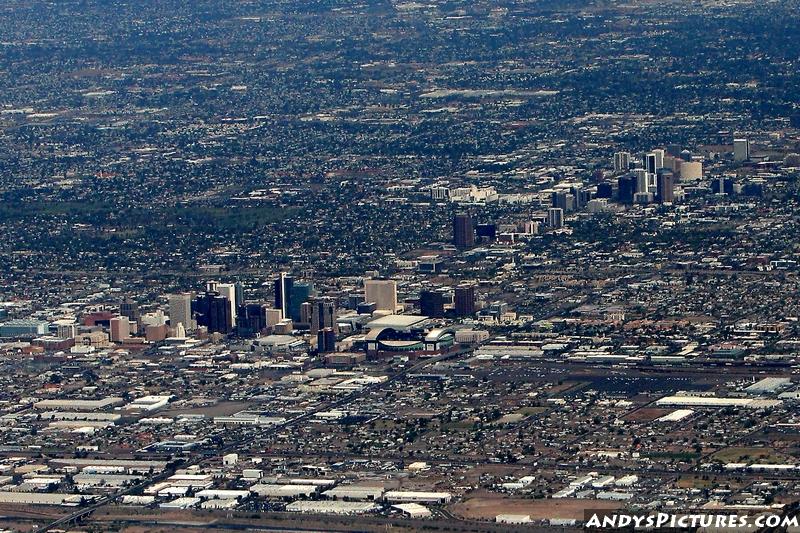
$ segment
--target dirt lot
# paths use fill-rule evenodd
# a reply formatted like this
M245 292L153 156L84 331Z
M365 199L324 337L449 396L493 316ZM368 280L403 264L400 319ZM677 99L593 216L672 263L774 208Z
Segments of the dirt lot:
M673 411L672 409L649 408L641 408L626 415L622 418L632 421L641 422L651 421L666 415Z
M554 518L583 519L583 509L618 509L623 505L619 502L601 500L567 499L543 499L535 500L493 496L488 495L484 497L475 497L454 505L449 510L456 516L471 519L483 519L492 520L499 514L529 514L533 520Z
M522 531L522 529L500 524L477 522L457 522L437 519L411 520L396 516L390 518L370 515L348 516L320 515L289 513L271 513L233 512L217 513L205 511L179 511L171 512L130 508L126 509L110 507L102 509L93 515L88 526L92 531L122 531L126 533L163 533L228 532L232 529L249 529L260 530L342 532L361 531L365 533L411 533L423 530L434 531L462 531L466 533L506 533Z
M0 505L0 529L6 528L16 532L26 532L35 530L34 525L38 525L50 522L68 513L71 510L56 506L30 506L7 504L9 505Z

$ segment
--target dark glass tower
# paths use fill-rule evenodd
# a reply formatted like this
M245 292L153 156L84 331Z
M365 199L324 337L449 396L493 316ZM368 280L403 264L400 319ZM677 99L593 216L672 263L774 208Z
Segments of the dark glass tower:
M453 240L456 247L460 249L466 249L474 246L475 240L474 228L472 219L469 214L456 214L453 220Z
M454 297L455 312L457 316L462 317L472 316L475 312L475 288L471 285L462 286L456 287Z
M438 291L422 291L420 294L420 307L422 315L435 318L439 318L444 316L444 297L442 293Z
M233 320L230 302L228 299L215 292L209 292L199 297L192 302L192 312L195 314L198 325L207 327L209 333L219 332L227 334L231 332L233 327Z

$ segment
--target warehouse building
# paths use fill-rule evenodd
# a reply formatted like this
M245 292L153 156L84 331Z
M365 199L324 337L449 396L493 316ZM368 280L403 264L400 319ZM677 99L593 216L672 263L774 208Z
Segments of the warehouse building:
M108 397L106 398L97 400L81 399L48 399L39 401L34 404L35 409L47 409L71 411L92 411L101 410L110 407L120 405L125 401L120 397Z
M662 406L719 408L730 407L740 407L750 409L761 409L774 407L783 403L779 400L767 400L740 398L724 398L709 396L674 395L664 397L656 401L656 405Z
M375 501L380 499L384 493L383 487L368 487L346 486L340 486L326 491L322 494L329 499L351 501Z
M96 498L96 495L71 494L53 493L23 492L0 492L0 504L37 505L51 505L77 507L83 503L90 502Z
M260 497L270 499L286 499L309 498L317 494L319 489L316 485L285 484L256 484L250 487L250 492Z
M790 378L770 377L762 379L755 383L745 388L744 392L750 395L762 395L775 394L785 389L790 387L792 383Z
M412 491L390 491L385 494L385 499L389 502L410 502L436 504L445 504L450 502L452 498L451 494L447 492L434 492Z
M328 514L347 515L362 514L374 511L380 507L376 504L367 502L335 501L298 501L287 505L286 510L290 512L294 512L318 514Z
M409 518L414 519L421 519L428 518L433 515L430 510L424 506L417 503L404 503L393 505L392 507L401 511Z

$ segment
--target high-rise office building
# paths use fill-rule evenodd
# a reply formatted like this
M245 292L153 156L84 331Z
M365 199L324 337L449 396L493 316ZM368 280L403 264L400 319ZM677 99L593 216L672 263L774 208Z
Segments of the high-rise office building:
M453 221L453 241L455 246L460 249L465 249L473 247L475 242L475 237L473 221L470 215L462 213L463 214L455 214Z
M316 335L321 329L329 328L336 332L338 331L336 320L336 305L334 299L325 297L326 298L315 298L310 302L311 310L311 326L310 331L312 335Z
M630 163L630 153L626 152L618 152L614 154L614 172L625 172L629 169Z
M423 290L420 294L420 311L422 315L434 318L439 318L444 317L444 296L441 291Z
M621 203L632 204L636 193L637 183L637 177L630 175L626 176L623 176L618 179L618 198Z
M57 323L57 337L64 339L68 339L75 338L78 332L77 328L77 324L73 323Z
M120 303L120 315L126 317L131 324L131 329L139 332L143 332L143 328L141 320L141 313L138 303L129 299L127 299Z
M257 333L267 327L267 307L262 304L252 303L238 306L237 313L237 334L244 336L249 336Z
M304 302L301 306L300 313L301 317L299 323L306 327L310 328L312 320L312 314L313 304L310 302Z
M113 342L122 342L130 337L130 320L125 316L120 316L110 319L110 337Z
M734 159L735 162L742 162L749 161L750 157L750 143L748 139L742 138L734 139L733 143Z
M395 314L397 307L397 289L396 282L392 280L364 280L365 294L365 302L375 302L377 310L388 311Z
M323 328L317 332L317 348L319 353L328 353L336 351L336 332L331 328Z
M226 298L215 292L208 292L192 301L192 309L193 313L196 317L198 326L205 326L210 334L215 332L227 334L231 332L233 327L233 321L231 310L230 301Z
M655 157L655 163L656 173L660 169L664 168L665 154L665 150L661 149L656 149L651 152Z
M192 295L189 293L181 293L179 294L172 294L168 296L170 324L174 328L179 323L183 324L186 331L192 331L196 329L196 324L193 318L192 311Z
M651 174L655 174L657 169L657 159L656 154L651 152L645 155L644 160L644 169Z
M672 172L666 169L662 169L658 171L657 182L657 198L660 203L674 203L674 176Z
M228 300L231 310L232 324L236 326L237 311L237 307L241 302L237 301L236 295L237 291L237 288L235 284L227 284L219 283L217 286L217 292Z
M234 283L235 291L235 299L237 307L245 304L244 288L243 284L239 281Z
M266 327L270 327L274 326L279 323L283 320L282 312L278 309L265 309L265 315Z
M681 161L679 168L680 181L698 181L703 179L703 162Z
M128 318L130 321L138 323L141 321L141 315L138 303L129 299L127 299L120 304L120 315Z
M608 211L608 200L604 198L596 198L589 201L587 205L587 211L592 214L603 213Z
M557 191L552 193L551 200L551 207L559 208L566 212L571 210L571 205L569 205L569 196L567 192L563 191Z
M275 308L281 310L284 318L290 318L292 305L291 298L293 286L293 278L291 275L282 272L274 282L275 302Z
M636 179L636 193L646 193L650 191L650 173L644 169L636 169L632 172Z
M299 322L301 317L300 312L302 303L309 301L313 294L313 284L310 282L294 282L291 288L289 316L295 322Z
M719 177L711 181L711 187L712 193L716 194L720 194L733 195L735 192L734 186L734 182L732 178Z
M454 301L455 312L457 316L462 317L471 316L475 314L475 289L474 285L462 285L455 288Z
M365 294L357 293L353 293L348 295L347 308L352 309L356 309L359 304L366 302L366 298Z
M585 208L588 203L592 198L592 193L588 188L578 187L571 187L571 193L574 198L574 206L576 210L581 210Z
M577 207L577 200L575 196L571 193L568 193L566 197L566 202L567 208L564 212L569 212L573 211L578 208Z
M550 228L556 229L560 229L564 227L564 213L563 209L559 208L550 208L548 212L548 224Z
M609 199L613 198L613 185L608 182L598 183L597 187L596 198L604 198Z

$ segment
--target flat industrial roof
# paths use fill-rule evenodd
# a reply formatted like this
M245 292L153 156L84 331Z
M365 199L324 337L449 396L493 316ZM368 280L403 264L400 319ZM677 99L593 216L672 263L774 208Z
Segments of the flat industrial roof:
M358 514L368 512L377 509L377 505L370 502L325 501L297 501L287 505L286 510L292 512L319 513L342 514Z
M144 468L152 468L156 470L161 470L165 469L167 465L166 461L131 460L123 459L105 459L71 458L55 458L50 460L51 463L71 465L81 467L95 466L104 467Z
M109 397L97 400L85 399L49 399L38 401L33 406L38 409L56 409L91 410L102 409L111 406L118 405L124 402L123 398L119 397Z
M311 494L316 492L318 486L307 484L286 484L282 485L274 484L256 484L250 487L251 492L263 497L287 497Z
M87 494L44 493L18 492L0 492L0 503L15 504L38 505L66 505L75 506L80 504L81 500L91 500L97 497L97 495Z
M676 422L682 420L687 417L695 413L692 409L678 409L666 415L661 417L656 420L658 422Z
M756 409L773 407L781 404L781 400L761 400L741 398L726 398L703 396L691 396L675 395L664 397L656 401L656 405L688 406L693 407L740 407Z

